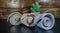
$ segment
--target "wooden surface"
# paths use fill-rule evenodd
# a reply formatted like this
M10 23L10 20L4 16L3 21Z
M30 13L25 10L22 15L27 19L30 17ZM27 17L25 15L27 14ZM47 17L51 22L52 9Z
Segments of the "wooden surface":
M11 6L8 6L5 0L0 0L0 19L7 19L8 15L13 12L17 12L18 11L18 12L26 13L29 12L28 7L31 7L32 4L35 2L31 0L24 0L24 3L22 3L21 5L20 4L18 9ZM46 13L49 9L50 11L48 12L53 13L56 18L60 18L60 0L55 0L55 2L43 3L42 2L39 2L39 3L42 6L42 13ZM54 10L50 10L50 9L54 9ZM21 9L22 7L23 9ZM26 7L26 8L23 7ZM11 8L9 9L9 8ZM24 9L26 9L24 10ZM25 12L25 11L27 11ZM51 12L51 11L53 11ZM23 0L22 0L23 1ZM27 8L27 9L26 8ZM20 9L21 9L21 10ZM21 10L22 10L22 11ZM54 12L53 12L54 11Z

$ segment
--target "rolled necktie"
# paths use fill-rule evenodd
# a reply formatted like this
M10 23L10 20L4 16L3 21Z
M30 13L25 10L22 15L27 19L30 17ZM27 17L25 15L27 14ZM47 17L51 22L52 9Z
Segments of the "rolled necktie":
M31 13L26 13L28 14L23 14L21 19L21 23L29 27L35 26L34 21L34 19L35 15Z
M8 17L7 22L8 22L13 25L17 25L21 24L21 21L20 21L22 14L21 14L18 12L15 12L11 13Z
M34 22L34 24L35 22L37 26L45 30L49 30L52 29L55 23L55 21L54 16L50 13L46 13L42 14L39 14L35 17Z

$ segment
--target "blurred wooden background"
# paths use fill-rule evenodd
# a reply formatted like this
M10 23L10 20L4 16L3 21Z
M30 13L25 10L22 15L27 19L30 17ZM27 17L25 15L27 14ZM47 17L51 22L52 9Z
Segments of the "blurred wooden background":
M0 19L7 19L8 15L13 12L19 12L24 13L25 11L30 12L26 10L28 10L28 8L30 8L35 1L36 0L20 0L20 2L18 3L20 3L18 7L17 8L12 6L9 4L7 5L8 0L0 0ZM40 2L38 3L41 5L42 11L41 13L50 13L54 14L55 18L60 18L60 0L54 0L56 1L46 3ZM17 0L16 0L17 2L19 1ZM23 11L21 11L22 8Z

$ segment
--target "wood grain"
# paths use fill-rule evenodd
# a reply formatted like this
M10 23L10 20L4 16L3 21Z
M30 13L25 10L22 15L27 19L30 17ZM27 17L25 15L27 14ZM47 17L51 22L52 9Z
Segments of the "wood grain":
M25 2L21 2L21 3L18 8L14 9L16 7L8 6L5 0L0 0L0 19L7 19L7 17L8 17L10 13L15 12L28 13L30 12L29 9L32 5L34 2L33 0L21 0ZM49 10L53 8L56 8L55 11L57 8L60 8L60 0L55 0L55 2L45 3L39 2L40 6L41 4L42 12L45 13L44 11ZM60 10L59 9L57 10L55 16L57 17L55 18L60 18ZM53 12L52 12L53 14L55 13Z

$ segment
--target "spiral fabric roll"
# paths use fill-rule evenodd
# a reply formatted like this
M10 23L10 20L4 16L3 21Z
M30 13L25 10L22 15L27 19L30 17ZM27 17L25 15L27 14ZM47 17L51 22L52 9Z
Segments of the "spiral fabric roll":
M37 26L45 30L48 30L52 29L55 23L55 21L54 16L50 13L45 13L43 14L39 14L39 15L35 17L34 22Z
M28 14L23 14L21 18L21 23L29 27L35 26L34 21L34 17L36 16L32 13L26 13Z
M19 25L21 23L20 19L22 15L18 12L13 12L15 13L11 13L8 17L7 22L9 22L13 25Z

